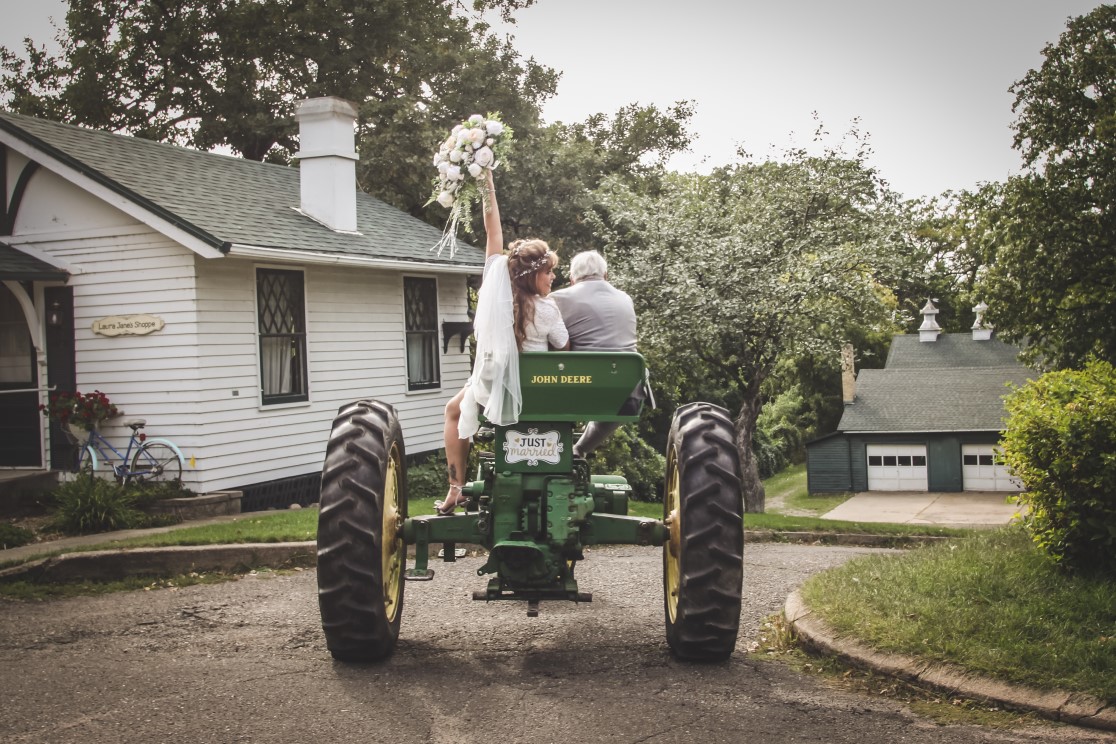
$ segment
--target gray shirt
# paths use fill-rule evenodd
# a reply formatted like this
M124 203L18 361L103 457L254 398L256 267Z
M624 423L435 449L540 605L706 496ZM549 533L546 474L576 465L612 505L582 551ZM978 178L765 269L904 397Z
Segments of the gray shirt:
M592 278L580 281L572 286L549 294L557 303L570 336L571 350L593 350L636 351L636 315L633 302L626 293L614 287L605 280Z

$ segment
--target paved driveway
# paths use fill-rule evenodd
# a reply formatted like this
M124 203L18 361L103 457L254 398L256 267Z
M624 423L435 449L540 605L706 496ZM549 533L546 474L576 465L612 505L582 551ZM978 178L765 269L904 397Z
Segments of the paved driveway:
M1020 510L1020 506L1009 501L1014 494L999 492L936 493L932 492L861 492L822 516L826 519L871 522L969 527L987 526L992 527L1005 525L1014 519Z
M811 574L872 550L866 549L751 542L745 548L745 602L737 653L724 664L698 665L674 661L666 649L661 592L661 550L628 546L594 549L577 570L582 589L595 593L591 604L543 603L539 618L527 618L523 602L479 603L469 597L486 582L474 573L483 559L471 556L451 565L436 563L434 581L408 584L399 648L387 663L343 666L330 660L321 633L314 570L278 575L261 572L230 583L31 603L0 601L0 742L80 744L364 742L390 744L551 744L721 744L803 742L874 744L968 744L1113 741L1099 732L1041 725L1025 731L1002 731L973 726L938 726L893 700L852 693L747 651L764 632L763 618L781 611L788 593Z

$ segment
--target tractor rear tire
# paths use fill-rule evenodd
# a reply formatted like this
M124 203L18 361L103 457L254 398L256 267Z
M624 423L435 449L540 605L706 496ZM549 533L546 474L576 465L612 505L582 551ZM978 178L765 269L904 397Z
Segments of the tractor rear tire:
M404 445L397 413L391 406L377 401L361 400L342 407L334 420L323 467L317 545L317 572L320 614L327 647L337 661L364 662L386 658L393 652L398 636L402 612L406 556L402 525L406 516L406 469Z
M743 574L743 505L739 462L734 442L734 428L726 410L708 403L691 403L676 410L668 438L664 514L670 536L664 547L664 597L667 641L673 653L680 659L698 661L720 661L728 658L735 650L741 611Z

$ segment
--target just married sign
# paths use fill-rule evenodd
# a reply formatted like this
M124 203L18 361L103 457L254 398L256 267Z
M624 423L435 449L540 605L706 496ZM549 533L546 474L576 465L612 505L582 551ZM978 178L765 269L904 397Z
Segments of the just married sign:
M559 431L548 431L540 434L537 429L529 429L526 433L507 429L503 446L505 463L514 463L526 461L527 465L532 466L537 465L541 461L554 465L560 462L564 448Z

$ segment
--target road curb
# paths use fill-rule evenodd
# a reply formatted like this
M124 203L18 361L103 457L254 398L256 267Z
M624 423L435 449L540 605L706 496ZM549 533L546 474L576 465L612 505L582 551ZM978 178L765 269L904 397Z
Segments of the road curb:
M316 542L259 543L146 548L68 553L34 560L0 571L0 581L104 581L139 576L172 576L195 572L234 572L263 567L312 566L316 560Z
M928 662L902 655L879 652L855 640L840 637L821 619L815 616L796 590L788 596L784 609L785 618L804 645L818 653L836 657L847 663L922 686L972 699L991 702L1006 708L1034 713L1048 719L1080 726L1116 732L1116 708L1088 695L1055 691L1044 691L978 676L958 667L945 664Z
M957 538L945 536L915 535L891 535L831 532L820 531L816 532L804 532L769 530L745 530L745 541L766 542L789 542L815 544L898 548L933 544Z

